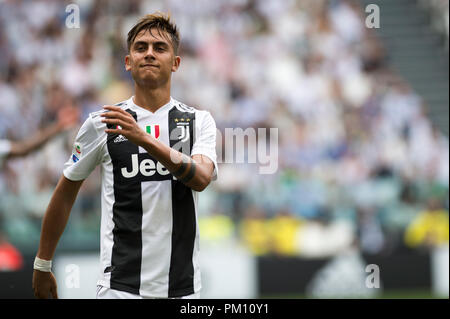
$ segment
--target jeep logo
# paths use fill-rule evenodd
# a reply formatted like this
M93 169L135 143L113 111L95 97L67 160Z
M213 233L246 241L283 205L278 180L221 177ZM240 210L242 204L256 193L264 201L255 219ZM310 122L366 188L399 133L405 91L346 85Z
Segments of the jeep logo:
M171 173L159 162L155 163L152 159L144 159L139 164L138 158L138 154L132 154L131 156L132 162L132 166L131 171L128 171L126 167L121 168L121 172L124 178L131 178L136 176L140 172L144 176L148 177L154 175L156 171L161 175L167 175Z

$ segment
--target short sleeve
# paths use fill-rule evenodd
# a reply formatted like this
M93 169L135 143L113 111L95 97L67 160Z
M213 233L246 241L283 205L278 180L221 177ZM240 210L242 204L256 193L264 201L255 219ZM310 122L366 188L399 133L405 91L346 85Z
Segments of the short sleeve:
M7 157L11 150L11 142L7 140L0 140L0 165L6 157Z
M80 129L76 137L69 160L64 165L64 170L63 172L64 176L70 180L75 181L86 179L95 168L101 162L103 146L106 144L106 134L103 136L99 134L94 126L91 116L90 118L89 116Z
M208 157L214 164L214 170L212 180L216 180L218 176L218 171L216 149L216 125L214 120L210 113L206 112L201 123L192 149L191 156L198 154L204 155Z

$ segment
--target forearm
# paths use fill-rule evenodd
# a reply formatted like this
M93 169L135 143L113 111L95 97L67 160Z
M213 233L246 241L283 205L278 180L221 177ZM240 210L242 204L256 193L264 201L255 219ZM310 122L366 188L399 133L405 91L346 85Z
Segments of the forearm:
M121 134L128 138L129 141L144 148L151 156L159 162L180 181L189 187L196 191L201 191L208 185L211 180L211 175L214 169L213 162L205 156L198 154L191 157L181 153L157 140L149 134L145 133L137 124L134 118L128 113L116 106L103 106L108 111L99 115L103 117L102 122L116 127L105 128L106 134Z
M58 124L55 124L43 129L36 134L32 137L26 140L21 142L13 143L11 148L10 157L18 156L22 156L26 155L42 146L49 140L56 135L62 131L62 127Z
M69 218L71 210L80 186L81 186L82 181L78 182L72 182L62 177L59 182L51 199L43 219L39 249L37 255L40 259L48 260L52 260L58 242L65 228Z
M145 141L141 146L153 157L158 161L178 179L184 183L187 186L197 191L202 191L210 182L210 175L201 164L196 162L190 157L160 142L149 135L145 137Z

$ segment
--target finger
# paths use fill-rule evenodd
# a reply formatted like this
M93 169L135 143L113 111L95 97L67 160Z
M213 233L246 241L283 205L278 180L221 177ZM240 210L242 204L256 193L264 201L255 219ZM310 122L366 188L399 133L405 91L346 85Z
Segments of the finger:
M104 112L99 115L102 117L119 117L132 118L130 113L129 115L129 113L122 110L118 111L114 110L111 110Z
M106 109L111 110L115 110L119 111L117 110L122 110L122 108L117 106L109 105L104 105L103 108Z
M100 115L102 117L105 119L116 119L121 120L130 124L135 122L133 118L132 118L130 114L126 113L126 114L127 115L116 112L110 111L111 112L106 112Z
M103 119L120 120L124 122L125 123L129 123L129 125L132 125L134 121L131 119L122 115L114 116L114 115L112 116L103 116Z
M119 129L105 129L105 133L110 134L117 134L124 135L123 132L124 134L123 130Z
M120 113L126 115L130 115L129 113L124 110L120 107L114 106L110 106L106 105L108 106L103 106L104 109L107 110ZM104 112L103 114L105 114Z
M130 125L122 120L118 119L102 119L102 122L107 124L114 125L118 125L125 129L130 128Z

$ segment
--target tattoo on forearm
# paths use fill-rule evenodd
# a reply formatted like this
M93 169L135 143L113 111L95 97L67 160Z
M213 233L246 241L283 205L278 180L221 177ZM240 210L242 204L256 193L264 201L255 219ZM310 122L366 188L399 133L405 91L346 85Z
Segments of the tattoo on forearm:
M182 161L180 166L173 174L174 176L178 178L184 174L188 166L189 161L190 163L190 158L183 154L182 157Z
M196 163L189 157L183 154L182 157L182 162L180 166L173 174L177 179L184 183L188 183L194 176L196 171ZM182 178L181 176L185 174L188 169L187 175ZM189 170L188 168L189 165Z
M191 163L190 168L186 176L180 180L184 183L187 183L194 177L196 169L196 163L192 160L189 162Z

